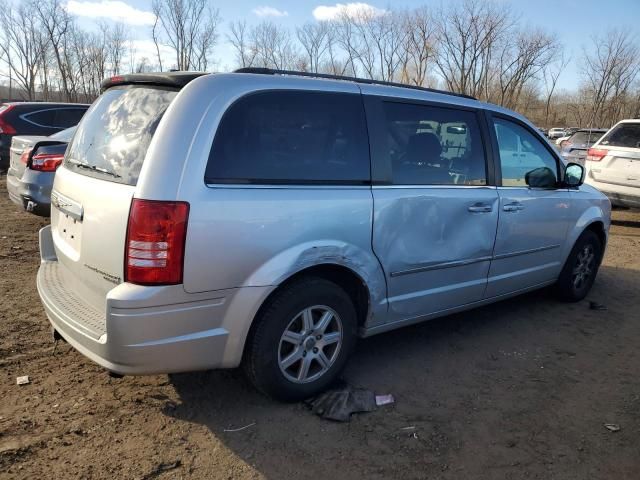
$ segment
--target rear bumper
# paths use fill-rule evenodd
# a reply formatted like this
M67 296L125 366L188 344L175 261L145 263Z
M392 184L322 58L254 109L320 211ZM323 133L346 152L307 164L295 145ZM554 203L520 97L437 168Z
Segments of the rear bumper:
M610 199L612 205L617 206L636 208L640 208L640 188L631 186L619 185L601 182L596 181L589 170L589 162L587 162L587 168L586 183L596 188Z
M36 172L31 170L25 170L21 177L17 176L14 170L10 169L7 175L7 188L10 199L16 204L20 206L24 209L40 216L50 216L51 191L55 173Z
M100 311L70 290L65 279L65 267L56 260L50 227L45 227L40 232L41 265L37 277L37 288L48 319L59 334L81 353L104 368L119 374L136 375L179 372L238 366L241 360L244 343L250 324L262 300L269 292L270 288L243 288L197 294L187 294L181 285L164 287L146 287L123 283L117 286L107 294L105 311Z
M611 200L612 205L617 206L627 207L634 208L640 208L640 191L638 196L621 193L604 191L600 190Z

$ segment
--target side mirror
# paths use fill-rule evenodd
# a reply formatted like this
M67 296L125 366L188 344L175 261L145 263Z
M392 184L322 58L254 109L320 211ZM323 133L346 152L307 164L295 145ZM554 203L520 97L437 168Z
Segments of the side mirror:
M564 182L565 186L570 188L574 188L578 187L583 184L585 175L585 169L582 165L575 163L570 163L565 167Z
M555 188L557 184L556 174L550 168L546 167L541 167L530 171L525 174L525 180L526 184L530 187L537 188Z

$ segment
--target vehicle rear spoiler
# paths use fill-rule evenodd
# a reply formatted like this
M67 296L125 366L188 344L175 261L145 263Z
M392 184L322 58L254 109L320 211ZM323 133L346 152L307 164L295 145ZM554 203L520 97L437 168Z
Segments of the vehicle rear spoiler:
M194 79L207 74L206 72L198 72L176 71L174 72L144 73L119 75L108 78L103 81L101 85L101 93L111 87L123 85L133 85L138 84L143 85L171 87L179 89L183 87Z

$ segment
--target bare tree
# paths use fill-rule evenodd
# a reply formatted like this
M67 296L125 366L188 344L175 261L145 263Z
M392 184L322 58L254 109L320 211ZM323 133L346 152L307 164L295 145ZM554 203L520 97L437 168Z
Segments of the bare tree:
M227 38L236 52L237 64L242 68L253 66L255 60L256 54L255 50L249 46L249 41L246 20L230 23L230 34L227 35Z
M269 21L263 21L250 30L249 35L249 48L255 55L255 63L257 66L278 69L291 69L298 62L298 55L296 47L292 40L289 31Z
M60 0L41 0L39 1L34 1L29 4L31 8L31 15L36 15L40 22L43 34L46 36L47 40L55 59L58 72L58 78L61 84L61 88L67 100L71 101L73 97L73 93L70 80L72 73L69 69L69 63L65 53L65 47L68 42L68 33L73 23L67 11L63 6Z
M162 68L162 61L160 47L165 44L175 52L175 67L179 70L202 69L207 67L209 59L218 37L219 11L209 7L207 0L152 0L152 10L156 18L152 31L152 37L155 44L159 63Z
M544 125L549 127L549 118L552 99L560 76L569 63L570 58L561 54L558 60L543 70L543 77L545 92L545 104Z
M306 55L309 65L309 71L316 73L320 72L320 66L325 62L325 56L330 48L333 40L330 23L324 21L314 23L307 22L301 27L296 29L297 37Z
M17 82L19 87L24 91L28 100L34 100L36 93L36 84L42 64L42 55L43 43L41 38L40 25L37 19L29 13L29 4L22 4L15 11L11 5L4 0L0 4L0 22L2 26L0 33L0 50L12 76Z
M332 23L333 30L335 34L335 39L338 46L346 56L344 60L344 68L341 70L345 73L348 72L355 76L359 75L356 62L360 62L360 56L363 49L362 44L362 39L357 28L357 21L346 11L342 11ZM331 52L334 59L333 52Z
M393 12L386 12L382 14L363 10L355 18L355 26L361 37L359 59L368 77L385 81L393 81L398 73L406 55L405 49L407 32L403 27L403 15Z
M503 39L513 22L509 9L492 3L482 3L478 0L464 0L445 9L441 9L437 18L437 27L438 49L435 61L440 74L447 88L452 91L487 98L492 64L492 56L495 52L496 45Z
M125 26L121 23L116 23L115 25L103 27L101 29L106 40L106 54L110 75L116 75L122 72L123 68L123 63L125 56L127 47L127 43L129 35Z
M499 101L500 105L513 109L517 105L524 87L549 65L555 58L559 50L559 45L555 37L540 30L531 31L527 30L512 33L505 41L499 59L499 72L498 76L500 96Z
M406 52L402 68L402 74L401 81L421 86L426 84L428 71L436 50L435 24L429 11L424 6L419 8L406 12L404 16L405 42L404 51Z
M637 76L640 65L639 58L640 51L631 34L627 31L614 29L606 33L603 37L599 36L592 37L593 53L588 53L585 49L583 63L583 75L587 88L591 91L593 105L589 124L606 125L612 124L619 115L620 111L619 107L621 99L626 96L630 87Z

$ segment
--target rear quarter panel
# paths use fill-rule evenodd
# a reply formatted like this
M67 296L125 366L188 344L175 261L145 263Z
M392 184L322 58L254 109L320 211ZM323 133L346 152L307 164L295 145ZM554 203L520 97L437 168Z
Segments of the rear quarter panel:
M249 186L235 185L205 185L204 175L215 133L222 115L233 102L244 95L259 90L314 90L361 93L355 84L322 80L281 78L276 76L240 74L206 76L196 79L180 92L165 114L152 141L134 195L139 198L188 201L190 208L185 254L184 287L188 294L241 287L259 287L277 285L299 271L317 264L336 264L346 266L363 279L369 288L373 317L382 319L381 313L386 311L386 285L381 268L371 249L371 233L373 202L370 187Z

